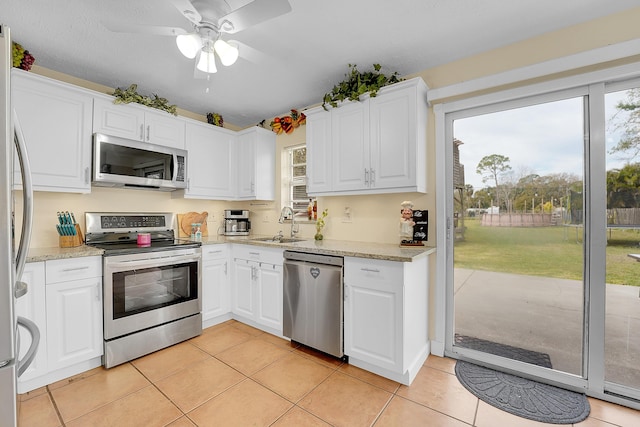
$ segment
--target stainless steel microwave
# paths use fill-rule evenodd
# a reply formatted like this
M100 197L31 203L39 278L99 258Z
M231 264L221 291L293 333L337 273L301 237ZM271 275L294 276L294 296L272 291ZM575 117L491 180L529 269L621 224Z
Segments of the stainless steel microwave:
M152 144L103 134L95 133L93 141L92 185L98 186L169 191L185 188L187 187L186 168L187 151L180 149Z

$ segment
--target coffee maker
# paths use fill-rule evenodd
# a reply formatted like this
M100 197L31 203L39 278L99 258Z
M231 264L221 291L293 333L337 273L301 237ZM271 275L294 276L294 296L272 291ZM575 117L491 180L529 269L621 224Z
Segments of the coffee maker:
M249 210L224 210L224 235L231 236L244 236L249 235L250 225L249 214Z

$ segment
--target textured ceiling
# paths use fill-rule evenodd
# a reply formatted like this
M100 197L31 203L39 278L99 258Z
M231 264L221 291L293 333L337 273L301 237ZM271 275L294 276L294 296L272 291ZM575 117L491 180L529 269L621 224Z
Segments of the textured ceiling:
M226 122L245 127L286 112L292 108L301 108L318 103L348 71L348 64L357 64L359 69L368 70L374 62L382 64L384 72L405 75L582 22L638 6L638 0L520 0L516 1L494 0L289 0L293 11L224 38L236 40L249 47L241 50L241 58L231 67L218 66L218 72L207 79L193 77L195 61L184 58L178 50L173 37L109 31L106 27L147 25L179 27L191 32L191 25L168 0L0 0L0 23L10 26L14 40L20 43L35 56L37 65L111 87L126 87L137 82L139 92L146 95L157 94L184 109L197 113L219 112ZM215 15L228 8L234 9L246 4L248 0L192 0L203 16Z

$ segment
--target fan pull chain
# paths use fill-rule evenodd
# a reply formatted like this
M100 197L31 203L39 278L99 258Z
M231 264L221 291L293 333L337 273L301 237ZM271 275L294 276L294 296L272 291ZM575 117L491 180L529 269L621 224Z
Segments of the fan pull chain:
M205 90L205 93L208 94L209 92L209 86L210 78L210 74L207 73L207 86Z

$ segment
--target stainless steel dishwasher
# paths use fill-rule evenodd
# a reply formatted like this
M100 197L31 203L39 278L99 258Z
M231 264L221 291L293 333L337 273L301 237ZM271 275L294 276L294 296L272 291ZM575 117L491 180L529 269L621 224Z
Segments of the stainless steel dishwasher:
M283 335L294 341L319 350L337 357L343 357L343 258L337 256L285 251L283 271L284 282L283 303Z

